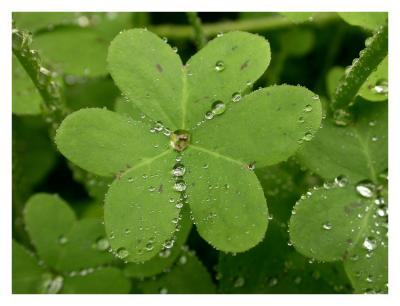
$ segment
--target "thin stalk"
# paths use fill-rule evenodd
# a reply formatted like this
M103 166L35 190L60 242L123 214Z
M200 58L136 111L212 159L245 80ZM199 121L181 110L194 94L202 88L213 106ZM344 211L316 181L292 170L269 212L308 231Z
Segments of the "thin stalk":
M354 99L360 88L367 78L377 67L382 60L387 56L388 50L388 26L387 23L378 29L372 37L370 43L360 53L360 57L355 59L336 89L333 95L332 102L332 109L335 110L345 109L352 105Z
M279 15L273 16L259 18L247 19L235 21L229 21L206 24L203 24L204 35L209 38L215 36L221 32L227 32L236 30L254 32L262 32L273 31L293 27L295 24L291 21ZM168 37L169 39L182 40L193 39L195 38L192 26L186 25L181 25L165 24L167 25L149 26L149 30L162 37ZM336 13L323 13L314 18L313 24L317 25L321 25L336 21L339 19Z
M195 41L198 49L200 49L205 46L206 42L207 44L207 39L204 31L203 28L201 20L196 12L187 12L187 16L190 23L193 29Z
M31 48L32 36L29 32L14 28L12 31L12 49L13 53L17 58L37 89L43 100L42 106L42 113L46 122L50 125L53 136L58 126L69 112L66 106L62 82L55 72L49 70L42 65L40 56L37 51Z

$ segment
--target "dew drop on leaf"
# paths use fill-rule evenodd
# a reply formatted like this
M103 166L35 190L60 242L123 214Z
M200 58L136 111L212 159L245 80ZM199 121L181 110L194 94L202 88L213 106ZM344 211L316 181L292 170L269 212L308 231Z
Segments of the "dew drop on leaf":
M382 95L386 95L388 92L388 81L385 79L381 79L377 81L375 85L372 89L375 93Z
M180 180L176 182L175 183L173 187L175 191L181 192L185 191L187 186L186 187L186 183L182 180Z
M160 289L160 294L167 294L168 293L168 289L165 287L164 287Z
M372 251L376 249L377 247L377 243L375 238L371 236L369 236L365 238L363 242L363 247L368 251Z
M183 130L177 130L173 132L170 137L170 144L173 149L179 152L184 150L189 145L190 141L190 135L187 131Z
M224 113L226 109L226 104L221 101L215 101L212 105L212 113L215 115L220 115Z
M310 132L306 132L303 137L303 140L308 141L309 141L313 138L313 134Z
M61 235L58 239L58 243L62 245L66 244L68 241L67 237L66 237L63 235Z
M311 112L313 108L312 108L311 104L307 104L304 108L304 112Z
M234 92L236 93L233 93L232 97L232 101L234 102L238 102L240 101L242 97L240 93L238 92Z
M206 112L204 117L206 118L204 119L210 120L214 118L214 113L212 111L208 111Z
M175 242L175 239L173 238L170 239L165 241L163 245L164 248L167 249L171 249L173 246Z
M127 258L129 254L128 250L122 247L123 248L119 248L117 251L117 256L122 259L126 258L126 256Z
M337 186L340 187L344 187L346 186L348 182L348 178L347 177L343 175L340 175L336 177L334 181Z
M145 247L146 250L149 251L153 250L154 247L153 244L154 243L148 242Z
M327 222L323 224L322 227L324 230L331 230L332 228L332 224L329 222Z
M48 294L54 294L59 293L63 286L63 284L64 280L62 276L55 276L54 278L46 279L43 285L44 292Z
M220 60L216 62L215 66L215 70L218 72L222 72L225 68L225 63L222 61Z
M376 188L372 181L368 180L362 180L364 181L360 181L356 186L356 190L359 195L365 198L372 198L375 194Z

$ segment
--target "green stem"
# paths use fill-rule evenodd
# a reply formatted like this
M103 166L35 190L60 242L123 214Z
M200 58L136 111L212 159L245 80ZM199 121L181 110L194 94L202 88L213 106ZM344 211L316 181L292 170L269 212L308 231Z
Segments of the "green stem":
M13 53L20 62L22 66L31 79L37 89L43 100L42 108L42 112L46 122L50 124L53 134L54 134L58 126L68 113L68 110L66 106L62 83L55 72L49 70L42 66L41 59L37 51L32 49L31 50L32 36L29 32L14 28L12 31L12 49Z
M201 20L196 12L187 12L187 15L189 22L193 28L194 35L196 44L198 49L200 49L205 46L206 42L207 44L207 39L204 31L203 28Z
M388 48L388 26L387 23L379 29L372 38L371 42L365 49L360 52L360 57L354 60L352 65L339 84L336 89L332 99L332 109L345 109L351 105L358 91L367 78L376 68L383 59L387 56Z
M202 27L205 37L212 37L222 32L227 32L236 30L254 32L273 31L293 27L295 24L291 21L279 15L274 16L264 17L234 21L229 21L206 24ZM180 25L166 24L168 25L149 26L149 30L162 37L166 37L177 40L194 39L193 27L186 25ZM335 21L339 19L336 13L323 13L325 14L320 14L314 18L313 24L321 25Z

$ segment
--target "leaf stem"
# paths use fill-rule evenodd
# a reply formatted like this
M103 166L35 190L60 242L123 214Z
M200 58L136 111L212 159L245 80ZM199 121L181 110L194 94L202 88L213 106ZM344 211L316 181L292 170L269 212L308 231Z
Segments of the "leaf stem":
M204 32L201 20L196 12L187 12L186 15L187 13L188 20L191 25L193 28L194 36L196 44L198 49L200 49L205 46L207 42L207 38L205 32Z
M49 70L42 65L38 51L31 49L32 36L29 32L13 28L12 33L12 49L13 53L17 58L26 72L29 76L43 99L42 108L42 113L46 122L50 124L53 135L60 123L69 112L66 106L62 82L61 81L55 72Z
M203 24L202 29L206 37L212 37L221 32L237 31L262 32L279 30L292 27L296 24L286 18L279 15L274 16L262 17L257 18L246 19L235 21L227 21L207 24ZM149 30L161 37L166 37L177 40L194 39L194 34L193 27L188 25L183 25L163 24L165 25L149 26ZM339 20L339 18L336 13L320 13L314 19L313 24L321 25Z
M337 87L333 95L331 106L333 110L338 109L345 109L351 105L358 91L367 78L376 68L383 59L384 59L388 52L388 26L387 23L378 29L371 39L371 43L364 49L360 53L360 57L355 59L353 63Z

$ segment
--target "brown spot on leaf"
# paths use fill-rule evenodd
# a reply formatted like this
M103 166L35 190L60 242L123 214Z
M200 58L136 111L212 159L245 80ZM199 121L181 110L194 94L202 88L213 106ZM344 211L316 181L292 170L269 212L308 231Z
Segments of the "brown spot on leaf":
M247 60L241 65L240 70L243 70L248 67L249 60Z
M161 73L163 72L163 69L161 65L157 63L156 66L157 70Z

